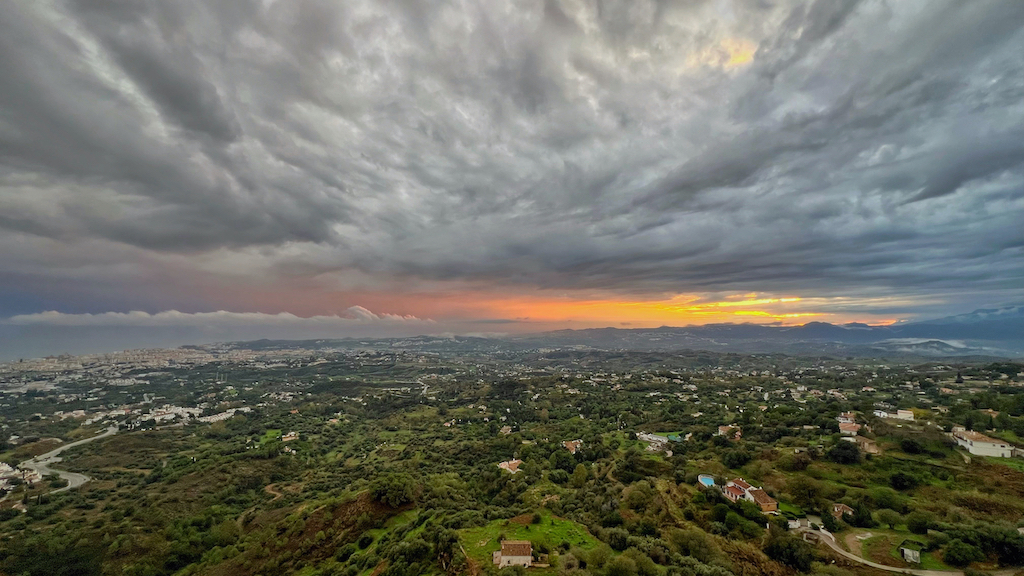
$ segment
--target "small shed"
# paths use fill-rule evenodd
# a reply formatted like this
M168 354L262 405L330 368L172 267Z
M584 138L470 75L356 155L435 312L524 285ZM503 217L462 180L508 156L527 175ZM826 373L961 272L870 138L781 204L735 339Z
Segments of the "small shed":
M899 547L901 556L907 562L919 564L921 561L921 554L925 547L923 543L913 540L903 540Z

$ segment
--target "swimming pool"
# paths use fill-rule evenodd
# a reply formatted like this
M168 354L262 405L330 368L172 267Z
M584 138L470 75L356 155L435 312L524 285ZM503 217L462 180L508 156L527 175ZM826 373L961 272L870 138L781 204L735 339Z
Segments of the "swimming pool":
M708 487L713 487L715 484L713 477L709 475L702 474L698 476L698 480L703 486Z

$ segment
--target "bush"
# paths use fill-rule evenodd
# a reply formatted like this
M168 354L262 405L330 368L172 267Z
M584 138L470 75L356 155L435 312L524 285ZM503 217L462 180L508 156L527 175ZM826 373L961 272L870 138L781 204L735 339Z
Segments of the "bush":
M861 461L861 455L859 450L855 443L844 441L840 441L827 452L828 458L834 462L841 464L855 464Z
M948 544L943 555L945 562L951 565L959 567L964 567L971 563L984 559L984 555L980 549L959 539L955 539Z
M813 549L808 543L799 538L777 529L772 529L764 549L765 554L770 558L797 570L806 573L811 567L814 557Z
M897 490L907 490L916 487L919 482L916 476L900 471L895 473L890 476L890 485Z
M625 529L619 528L611 528L605 532L607 542L611 548L617 551L622 551L626 549L628 545L629 534Z
M390 474L375 479L371 486L371 491L374 498L382 503L392 507L398 507L406 503L413 501L415 484L411 477L406 474Z
M909 531L915 534L926 534L933 521L932 516L926 512L920 511L915 511L906 516L906 523Z
M607 576L637 576L637 566L634 560L624 555L615 558L608 563L606 571Z

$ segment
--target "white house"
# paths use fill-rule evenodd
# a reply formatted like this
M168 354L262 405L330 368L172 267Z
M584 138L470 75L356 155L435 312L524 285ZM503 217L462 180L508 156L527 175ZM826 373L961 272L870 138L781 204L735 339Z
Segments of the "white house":
M493 560L494 564L501 568L508 566L519 566L530 567L532 564L532 545L530 541L518 540L503 540L501 543L501 550L493 552Z
M980 433L973 431L961 430L953 431L953 437L957 444L967 449L971 454L984 456L1003 457L1013 457L1014 447L1005 441L992 438Z

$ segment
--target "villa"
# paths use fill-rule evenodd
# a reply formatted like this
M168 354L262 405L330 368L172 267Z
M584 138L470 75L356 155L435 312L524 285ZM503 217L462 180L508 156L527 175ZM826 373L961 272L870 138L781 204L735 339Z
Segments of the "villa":
M744 499L753 502L758 505L763 513L778 514L778 502L766 493L762 488L753 486L741 478L735 478L727 483L723 490L724 495L730 500L734 502Z
M958 445L967 449L971 454L984 456L1001 457L1012 457L1014 453L1014 447L1005 441L992 438L978 432L965 430L956 430L951 434Z

